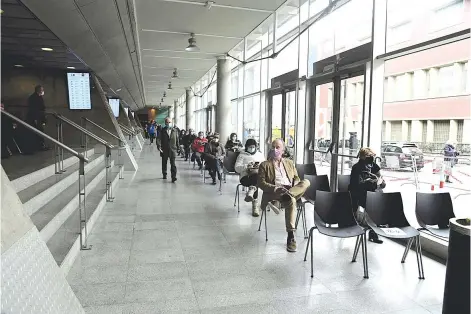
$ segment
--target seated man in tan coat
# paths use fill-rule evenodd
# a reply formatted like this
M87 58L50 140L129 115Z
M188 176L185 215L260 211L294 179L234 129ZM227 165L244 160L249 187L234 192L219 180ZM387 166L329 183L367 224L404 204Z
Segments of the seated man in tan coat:
M278 215L282 207L285 211L285 215L286 231L288 232L287 243L287 250L290 252L295 252L297 248L294 236L296 218L297 212L296 203L299 198L301 198L311 183L307 180L300 180L296 169L292 161L288 159L282 158L285 148L284 143L280 138L272 142L272 147L268 154L268 160L260 164L258 174L258 186L263 192L261 207L263 209L267 207L271 209Z

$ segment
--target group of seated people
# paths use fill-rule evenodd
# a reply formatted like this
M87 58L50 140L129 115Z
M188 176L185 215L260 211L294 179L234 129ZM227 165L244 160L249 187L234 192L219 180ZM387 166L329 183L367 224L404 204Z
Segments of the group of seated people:
M199 132L197 137L191 129L181 135L181 156L186 159L190 158L196 162L200 171L205 163L213 180L212 184L216 184L216 176L221 180L222 163L227 151L239 152L236 160L234 169L240 176L240 182L246 189L245 201L252 204L252 215L258 218L260 207L278 214L283 210L285 214L285 223L287 235L287 251L294 252L298 249L294 234L296 228L297 204L310 185L310 181L305 179L301 180L296 169L294 162L285 154L286 146L282 139L277 139L273 141L266 158L258 149L258 144L255 139L248 139L243 147L234 132L230 137L224 147L219 143L219 134L215 133L205 137L203 132ZM353 212L357 213L359 207L365 207L367 191L375 191L379 188L384 188L385 183L381 178L379 166L374 162L375 153L370 149L364 148L360 150L359 161L352 169L350 186L349 188L352 196ZM378 243L382 242L374 232L370 230L369 237L371 241ZM259 204L259 189L263 192L261 203Z

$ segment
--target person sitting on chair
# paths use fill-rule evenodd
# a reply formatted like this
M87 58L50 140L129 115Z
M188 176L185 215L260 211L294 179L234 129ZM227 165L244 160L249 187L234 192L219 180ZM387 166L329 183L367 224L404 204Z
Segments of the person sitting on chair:
M216 133L211 136L211 141L206 145L205 150L205 161L208 167L210 175L212 179L212 184L215 185L216 183L216 175L221 182L221 177L222 161L225 155L225 151L223 147L219 142L219 135L220 134Z
M202 168L202 156L205 150L205 146L208 142L208 140L204 137L204 133L203 132L199 132L197 138L195 138L192 144L193 154L191 158L192 162L195 158L199 168L200 171Z
M261 152L257 151L257 142L253 139L248 139L245 144L245 151L241 152L238 156L235 165L235 171L240 174L240 182L243 186L248 188L245 198L245 202L252 202L252 216L257 217L259 216L258 199L258 190L257 186L258 176L258 167L261 162L265 161L265 158Z
M375 162L375 154L371 148L365 147L360 149L359 154L359 161L351 167L350 183L348 188L350 192L352 201L353 211L356 217L360 216L357 214L359 207L366 208L366 203L367 191L375 192L376 191L381 192L386 185L381 176L380 167ZM379 239L377 234L373 230L369 230L369 241L380 244L384 242ZM360 219L358 219L361 225L366 226Z
M282 157L285 149L285 145L282 139L277 139L272 143L272 147L268 154L267 161L262 162L259 167L258 176L258 186L263 192L261 208L266 210L268 206L275 214L279 214L282 207L285 211L285 220L286 230L288 234L287 241L287 252L296 252L297 248L296 242L294 235L297 212L297 200L301 198L310 185L308 180L300 180L296 169L292 161Z
M185 161L187 161L190 156L191 147L194 141L197 137L194 131L195 130L189 129L187 133L183 138L182 145L183 143L184 149L184 153Z
M239 151L243 146L239 140L237 139L237 135L236 133L232 133L230 136L230 137L226 143L225 148L226 150Z

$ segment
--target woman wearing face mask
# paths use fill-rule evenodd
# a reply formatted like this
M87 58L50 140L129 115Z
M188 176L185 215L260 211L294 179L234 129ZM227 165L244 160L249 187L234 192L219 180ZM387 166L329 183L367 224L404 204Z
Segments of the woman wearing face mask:
M237 151L241 148L243 147L243 146L239 140L237 139L237 135L236 133L232 133L230 136L229 140L226 142L225 149L228 150Z
M202 156L205 150L205 146L208 142L208 140L204 137L204 133L199 131L198 136L198 137L194 139L192 146L193 152L194 152L191 158L192 162L196 159L200 171L202 168Z
M285 211L285 220L286 230L288 234L287 241L287 251L292 252L296 252L297 248L296 242L294 235L297 212L297 200L303 196L310 184L309 180L300 180L296 168L291 160L283 157L285 149L284 143L280 138L272 142L272 149L269 151L267 161L262 162L259 167L258 176L258 186L263 192L261 207L273 210L274 214L279 214L282 207Z
M223 147L219 142L219 134L215 133L211 138L211 140L207 146L206 144L205 153L205 160L208 166L210 175L212 179L212 184L215 185L216 183L216 175L218 176L218 180L221 180L222 161L225 155L225 151Z
M245 202L252 202L252 215L255 217L259 216L258 195L257 187L258 175L258 167L265 159L262 153L257 150L257 142L253 139L248 139L245 144L245 151L241 152L237 158L235 165L235 171L240 174L240 183L244 186L248 188L245 198Z
M375 154L371 148L360 148L359 155L359 161L352 167L351 171L349 189L351 195L354 215L358 217L357 214L359 207L365 208L366 202L367 191L380 191L387 185L381 177L380 168L375 162ZM369 230L369 240L375 243L381 244L383 241L379 239L377 234L373 230Z

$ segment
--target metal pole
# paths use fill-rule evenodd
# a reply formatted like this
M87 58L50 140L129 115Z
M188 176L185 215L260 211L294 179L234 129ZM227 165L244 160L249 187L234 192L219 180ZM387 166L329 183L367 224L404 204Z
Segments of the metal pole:
M60 160L61 164L61 172L65 172L64 165L64 150L65 149L61 148ZM60 132L61 142L64 143L63 130L63 125L64 124L60 123ZM83 156L87 157L86 155Z
M118 156L117 160L119 168L119 179L124 179L123 172L124 164L121 163L121 152L125 144L121 141L119 143L118 152Z
M339 76L333 77L333 101L332 112L333 110L332 119L331 142L333 145L333 149L331 152L331 164L330 181L330 185L331 191L335 191L337 183L338 160L339 134L340 107L341 87L341 81Z
M57 144L53 144L55 145L55 173L57 174L61 173L60 168L60 148ZM57 139L57 141L61 142L60 141L60 126L59 128L60 121L56 121Z
M106 180L105 178L106 184L105 182L106 187L107 201L109 202L113 202L114 198L112 194L112 190L111 175L111 149L108 147L106 147L105 160L105 165L106 169L105 172Z
M86 200L86 189L85 184L86 186L85 173L85 164L83 160L80 160L79 169L79 218L80 246L81 250L90 250L92 246L88 246L87 241L88 232L87 231L87 223Z

